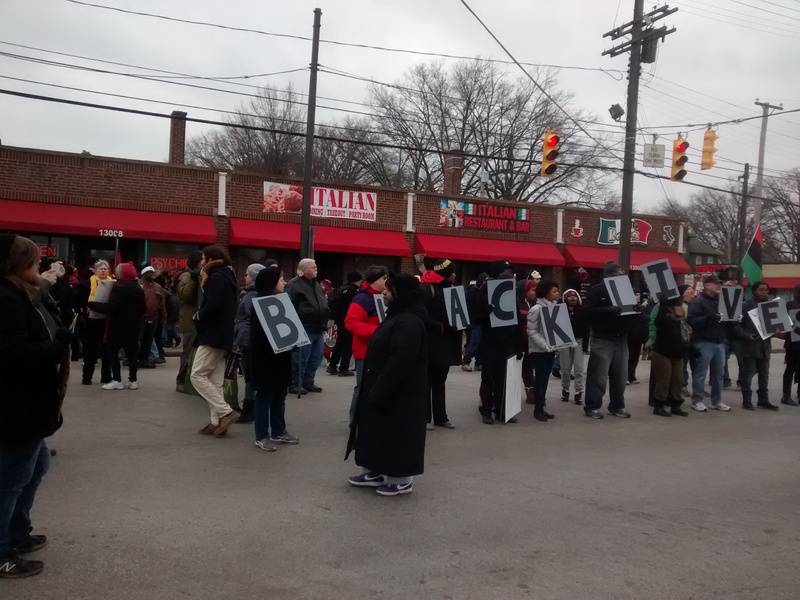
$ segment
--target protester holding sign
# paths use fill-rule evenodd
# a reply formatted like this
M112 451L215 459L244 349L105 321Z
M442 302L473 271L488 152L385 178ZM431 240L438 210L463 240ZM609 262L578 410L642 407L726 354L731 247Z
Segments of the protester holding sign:
M734 333L741 341L740 349L745 370L739 376L742 391L743 409L752 411L756 410L752 402L752 380L754 375L758 373L757 406L768 410L776 410L780 408L769 401L769 368L771 349L771 338L762 339L754 322L748 313L769 299L769 286L764 282L754 282L752 286L752 297L744 303L743 312L746 316L734 329Z
M323 335L326 329L330 314L327 298L320 284L316 281L317 273L317 265L313 259L305 258L300 261L297 271L297 276L291 280L287 286L287 290L311 342L311 346L299 348L292 353L293 368L292 373L292 386L289 393L302 395L308 392L322 392L322 388L315 384L315 376L323 358Z
M559 351L561 370L562 401L569 402L570 398L570 384L573 376L575 389L574 401L575 405L582 405L582 396L584 388L584 354L588 352L589 334L589 326L583 314L580 293L574 289L567 289L562 296L562 302L568 310L570 322L575 337L576 345L562 348Z
M627 381L628 347L627 341L629 329L635 325L641 317L642 306L636 304L624 308L614 304L620 295L613 296L604 281L590 288L584 308L586 317L591 327L590 354L587 369L586 396L584 410L586 416L595 419L603 419L601 410L603 397L608 386L610 393L608 411L610 415L628 419L630 415L625 409L624 395ZM618 263L608 262L604 268L604 278L620 277L624 275L624 271ZM626 292L632 296L632 288Z
M680 408L683 403L682 392L684 358L689 350L690 342L690 331L684 316L684 302L681 295L668 300L664 297L654 309L657 313L655 320L656 334L651 354L651 377L655 377L655 386L653 394L654 404L654 415L668 417L674 415L688 417L688 413Z
M210 422L197 433L204 435L226 435L228 428L241 416L225 402L223 389L226 354L232 350L234 338L234 325L238 287L229 256L225 250L216 244L204 248L201 264L201 286L203 293L201 305L193 317L197 330L196 344L197 348L191 370L190 380L198 394L208 402L210 411Z
M557 350L550 343L544 330L542 308L555 306L560 296L560 291L558 285L555 281L542 279L536 287L536 303L527 313L527 324L528 348L533 368L533 381L534 419L544 422L555 417L546 411L546 395L549 378Z
M433 327L428 331L428 383L430 400L429 402L428 429L438 426L448 429L455 429L447 415L446 406L446 382L450 367L461 363L461 333L457 328L449 323L444 290L452 287L455 280L455 265L449 260L443 259L436 262L432 270L428 270L421 276L421 287L423 291L423 300L431 320L428 325Z
M252 304L253 300L258 294L255 283L258 274L266 267L259 263L253 263L247 267L245 278L245 286L241 292L234 325L234 348L238 348L241 353L241 368L245 383L245 391L242 406L242 411L237 423L246 424L254 422L253 410L255 399L255 390L252 385L252 367L250 343L251 333L250 327Z
M792 382L795 381L800 370L800 339L796 339L797 335L789 334L786 338L784 346L785 348L785 367L783 377L783 381L781 403L790 406L796 406L799 404L792 398L791 391ZM796 284L793 290L793 299L787 303L787 309L790 315L796 315L795 311L800 310L800 284ZM798 399L800 399L800 385L798 388ZM797 329L796 320L794 323L794 329Z
M345 458L355 449L355 463L362 468L362 473L348 478L350 484L359 487L374 487L379 495L392 496L412 493L412 477L423 473L426 431L425 424L428 403L426 311L423 305L419 281L412 274L390 274L383 294L387 304L387 316L375 332L368 348L364 363L364 379L359 394Z
M492 286L492 282L511 284L506 293L510 293L513 307L514 299L514 278L509 260L499 259L490 264L490 277L480 291L475 322L481 327L481 343L478 351L482 365L480 391L480 410L483 424L493 425L496 419L505 422L504 401L504 389L507 358L515 354L520 361L524 354L524 348L519 342L517 312L501 305L503 288ZM516 423L516 416L506 422Z
M250 378L255 394L253 412L256 447L266 451L275 451L275 444L298 444L300 439L286 432L285 413L285 402L291 380L292 359L290 351L275 353L265 331L261 325L255 308L251 306L249 312L250 328L249 326L250 339L247 344L250 348L251 373ZM284 291L285 282L282 272L277 268L262 269L256 276L255 289L258 298L273 296Z
M719 304L720 298L721 281L716 274L710 274L703 278L703 292L694 298L689 305L687 321L691 328L696 355L692 363L692 408L699 412L707 412L707 408L703 402L705 395L704 383L706 374L711 373L711 397L712 407L716 410L727 412L732 409L721 401L726 349L727 327L723 322Z
M363 373L363 364L368 345L380 322L375 298L383 293L386 284L387 274L386 267L373 265L366 270L364 278L366 283L356 295L349 307L345 319L345 327L353 335L352 350L355 366L356 382L349 412L349 418L351 423L355 415L355 408Z

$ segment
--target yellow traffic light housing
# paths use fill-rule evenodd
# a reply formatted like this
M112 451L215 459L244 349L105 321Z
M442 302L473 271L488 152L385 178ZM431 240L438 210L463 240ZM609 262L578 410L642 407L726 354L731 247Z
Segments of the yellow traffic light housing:
M555 173L557 169L557 165L556 160L559 154L558 150L559 138L556 134L554 129L550 129L545 135L543 140L542 163L540 172L542 177L552 177Z
M672 166L670 179L673 181L682 181L687 173L684 167L688 160L686 153L689 147L689 142L679 137L673 143Z
M705 133L704 138L701 162L701 170L707 170L712 168L716 164L713 158L717 150L715 144L718 137L717 133L709 127Z

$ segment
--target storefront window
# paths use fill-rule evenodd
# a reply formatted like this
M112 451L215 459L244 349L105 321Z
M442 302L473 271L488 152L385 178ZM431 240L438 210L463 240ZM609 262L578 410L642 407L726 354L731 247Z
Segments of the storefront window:
M186 268L189 253L193 250L198 249L197 244L181 244L165 242L148 242L147 247L148 253L147 262L156 269L157 272L168 272L177 273Z

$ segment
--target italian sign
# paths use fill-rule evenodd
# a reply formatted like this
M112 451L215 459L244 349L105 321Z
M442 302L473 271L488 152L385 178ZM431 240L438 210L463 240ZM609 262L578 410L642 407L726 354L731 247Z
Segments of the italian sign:
M440 210L439 227L462 229L476 229L515 233L530 233L529 209L489 204L442 199L440 201Z
M295 309L287 293L283 293L272 296L253 298L253 306L260 324L264 331L275 354L291 350L296 347L309 345L310 341Z
M464 286L443 287L445 305L449 325L459 330L464 330L470 323Z
M311 217L336 218L369 221L376 221L377 199L377 194L373 192L339 190L327 188L313 187L311 194ZM265 181L263 188L263 212L300 214L302 210L302 201L303 187L299 185L290 185Z
M667 259L661 259L650 263L642 264L641 269L646 283L652 297L656 298L659 302L664 299L668 300L680 296L673 273Z
M724 286L721 289L721 300L719 304L722 321L740 321L743 309L744 289L740 286L730 287Z
M618 245L620 239L621 219L608 219L600 218L600 225L597 243L603 245ZM649 235L652 230L652 226L647 222L637 218L633 218L631 225L631 243L636 244L647 245Z
M559 349L572 345L575 341L575 336L570 321L568 307L564 304L557 304L550 306L545 306L541 307L541 321L544 333L549 345L555 349Z
M490 326L493 328L518 324L515 289L516 285L515 278L497 280L493 279L487 280L488 301L490 305L494 307L490 315Z
M628 315L637 314L634 308L637 303L634 291L629 278L625 275L605 278L604 282L609 293L612 304L622 310L621 315Z

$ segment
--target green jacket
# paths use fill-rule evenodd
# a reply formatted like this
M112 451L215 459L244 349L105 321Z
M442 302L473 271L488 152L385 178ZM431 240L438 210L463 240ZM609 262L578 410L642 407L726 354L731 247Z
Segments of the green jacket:
M179 314L179 319L177 329L178 333L189 333L195 331L195 326L193 320L193 316L197 312L199 304L199 288L198 281L192 278L190 270L186 269L179 275L176 287L177 293L180 305Z

